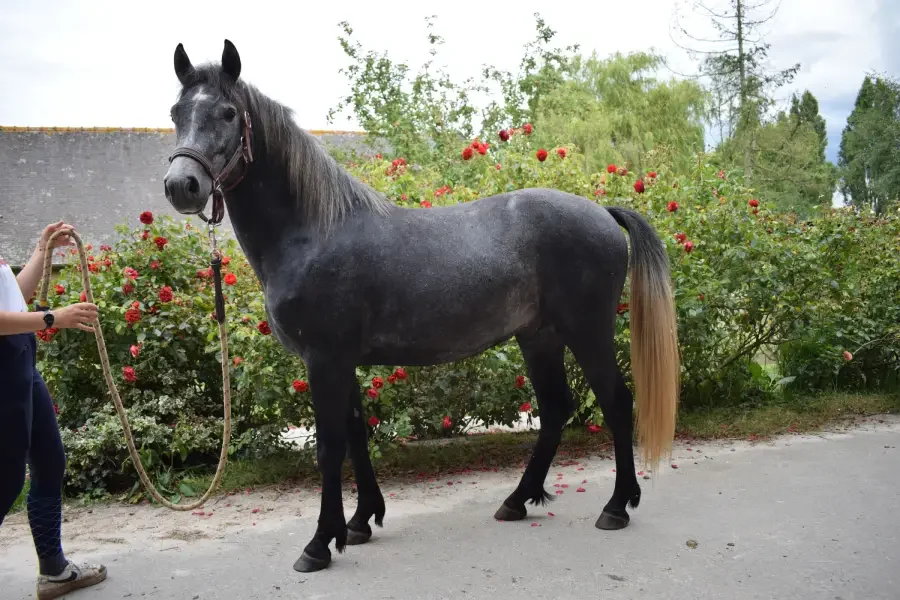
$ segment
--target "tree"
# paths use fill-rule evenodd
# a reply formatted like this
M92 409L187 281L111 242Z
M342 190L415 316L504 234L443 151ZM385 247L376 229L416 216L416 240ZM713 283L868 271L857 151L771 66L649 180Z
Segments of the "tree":
M712 112L719 122L719 128L726 138L735 138L739 143L731 145L734 151L742 152L744 168L748 176L752 176L753 167L752 158L756 154L757 133L765 115L773 105L771 92L792 80L801 65L796 64L786 69L771 71L765 65L770 46L759 35L760 28L775 16L777 9L767 10L772 0L761 0L755 3L744 0L724 0L724 7L712 8L700 0L693 0L693 12L709 18L717 34L716 38L704 38L688 33L676 16L675 26L679 33L690 39L692 44L702 44L704 48L680 46L694 56L703 56L699 74L709 80L712 94L717 103Z
M838 163L841 179L841 189L846 201L860 209L868 209L880 215L900 198L900 83L892 78L867 75L863 81L854 106L842 134Z
M626 162L631 169L658 168L660 164L644 165L646 154L654 150L667 156L674 169L687 169L693 163L696 153L703 150L704 140L703 122L706 116L707 94L697 82L672 79L665 81L653 76L664 60L656 54L638 52L626 55L616 54L602 60L595 53L589 57L576 56L564 81L543 97L537 107L536 122L539 126L539 135L548 137L548 143L574 142L585 156L585 169L598 172L610 162Z
M815 131L819 138L820 148L820 158L821 162L825 162L825 153L827 146L827 138L826 123L823 117L819 113L819 106L817 100L810 91L806 90L799 99L795 93L792 97L790 113L800 125L807 124Z

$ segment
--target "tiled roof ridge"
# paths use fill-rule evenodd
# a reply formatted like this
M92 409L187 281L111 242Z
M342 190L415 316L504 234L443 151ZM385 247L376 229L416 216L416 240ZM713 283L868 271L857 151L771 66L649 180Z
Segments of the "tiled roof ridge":
M45 127L23 126L10 126L0 125L0 133L120 133L174 133L174 128L126 127L72 127L50 126ZM365 131L347 130L308 129L308 133L318 136L327 135L366 135Z

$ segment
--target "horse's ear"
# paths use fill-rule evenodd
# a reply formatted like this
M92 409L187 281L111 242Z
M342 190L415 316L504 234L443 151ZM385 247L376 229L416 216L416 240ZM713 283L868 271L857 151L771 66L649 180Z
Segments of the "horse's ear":
M183 45L179 43L176 48L174 55L174 67L176 75L183 86L187 86L191 81L195 73L195 70L187 54L184 49Z
M232 42L227 39L224 42L224 48L222 56L222 71L227 74L235 81L237 81L240 75L241 69L241 62L239 54L236 48Z

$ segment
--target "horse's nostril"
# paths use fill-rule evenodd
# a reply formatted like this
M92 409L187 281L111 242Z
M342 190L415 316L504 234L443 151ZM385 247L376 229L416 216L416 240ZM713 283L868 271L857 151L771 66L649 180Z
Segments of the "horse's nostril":
M187 187L188 191L192 194L197 194L199 191L199 182L197 178L193 176L187 176Z

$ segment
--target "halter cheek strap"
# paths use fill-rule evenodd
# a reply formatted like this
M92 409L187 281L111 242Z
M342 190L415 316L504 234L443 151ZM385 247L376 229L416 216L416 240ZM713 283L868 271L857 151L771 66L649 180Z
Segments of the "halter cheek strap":
M233 189L242 181L253 161L252 144L251 139L252 127L248 111L243 112L243 133L239 146L223 169L217 173L212 164L201 151L186 146L176 148L169 158L170 163L175 157L182 156L189 157L201 165L212 180L212 190L211 194L213 203L211 215L208 219L201 211L198 216L211 225L218 225L224 217L224 193ZM228 177L243 158L244 167L237 178L223 187Z

